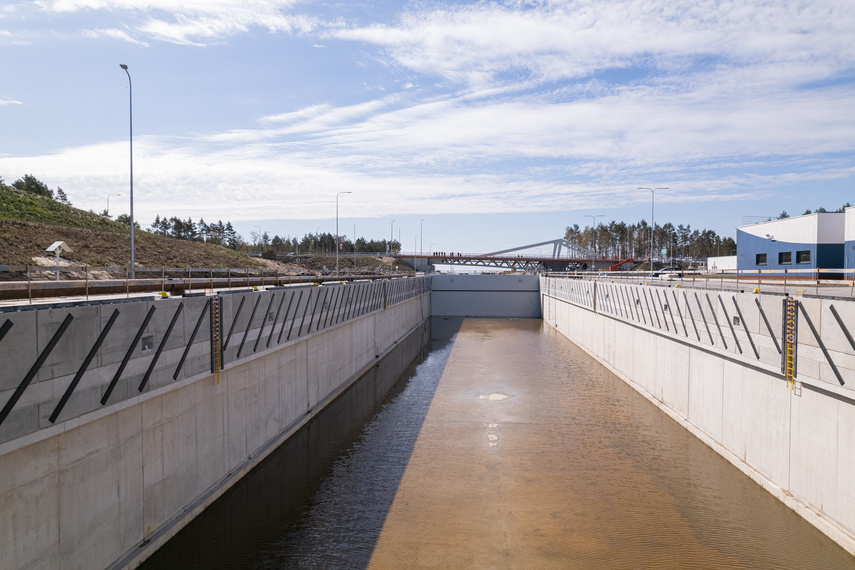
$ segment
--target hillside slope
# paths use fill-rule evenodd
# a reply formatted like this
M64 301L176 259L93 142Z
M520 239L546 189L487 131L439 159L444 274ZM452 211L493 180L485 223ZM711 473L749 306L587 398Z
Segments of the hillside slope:
M73 251L62 256L70 261L97 267L127 265L130 257L130 228L126 225L95 214L65 205L48 198L8 188L0 188L0 265L26 265L35 263L33 258L46 256L45 249L55 241L65 241ZM232 268L263 267L263 263L236 251L218 246L180 240L137 230L135 234L135 262L138 267L195 267Z

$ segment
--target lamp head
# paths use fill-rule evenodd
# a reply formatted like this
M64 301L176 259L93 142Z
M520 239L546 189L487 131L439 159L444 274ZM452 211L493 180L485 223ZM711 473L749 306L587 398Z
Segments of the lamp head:
M120 64L120 67L124 70L128 70L128 66L124 64Z

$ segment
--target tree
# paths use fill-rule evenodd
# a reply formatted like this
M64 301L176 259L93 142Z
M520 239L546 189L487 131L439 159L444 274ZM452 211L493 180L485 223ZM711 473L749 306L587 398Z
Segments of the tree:
M779 215L777 219L785 219L790 217L786 210L783 210Z
M56 192L56 200L61 203L71 206L72 204L68 198L66 194L62 188L58 186Z
M53 198L53 193L46 184L29 174L14 182L12 186L17 189L23 191L51 198Z
M120 222L126 225L130 226L130 216L124 213L117 216L116 221ZM133 226L137 229L141 229L141 227L139 223L135 221Z

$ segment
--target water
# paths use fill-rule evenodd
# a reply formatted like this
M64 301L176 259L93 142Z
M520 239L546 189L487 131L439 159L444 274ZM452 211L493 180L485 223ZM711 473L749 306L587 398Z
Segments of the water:
M471 320L465 323L455 342L436 349L408 371L384 402L355 413L352 400L341 398L327 416L312 423L178 535L145 565L156 568L571 567L588 568L855 568L855 559L576 347L540 321Z

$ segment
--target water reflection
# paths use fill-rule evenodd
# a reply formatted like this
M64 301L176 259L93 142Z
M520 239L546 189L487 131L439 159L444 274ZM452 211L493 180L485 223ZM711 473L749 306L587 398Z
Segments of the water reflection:
M144 569L228 568L365 568L451 349L450 341L437 350L423 352L384 396L384 380L370 377L361 380L294 436L145 562Z

